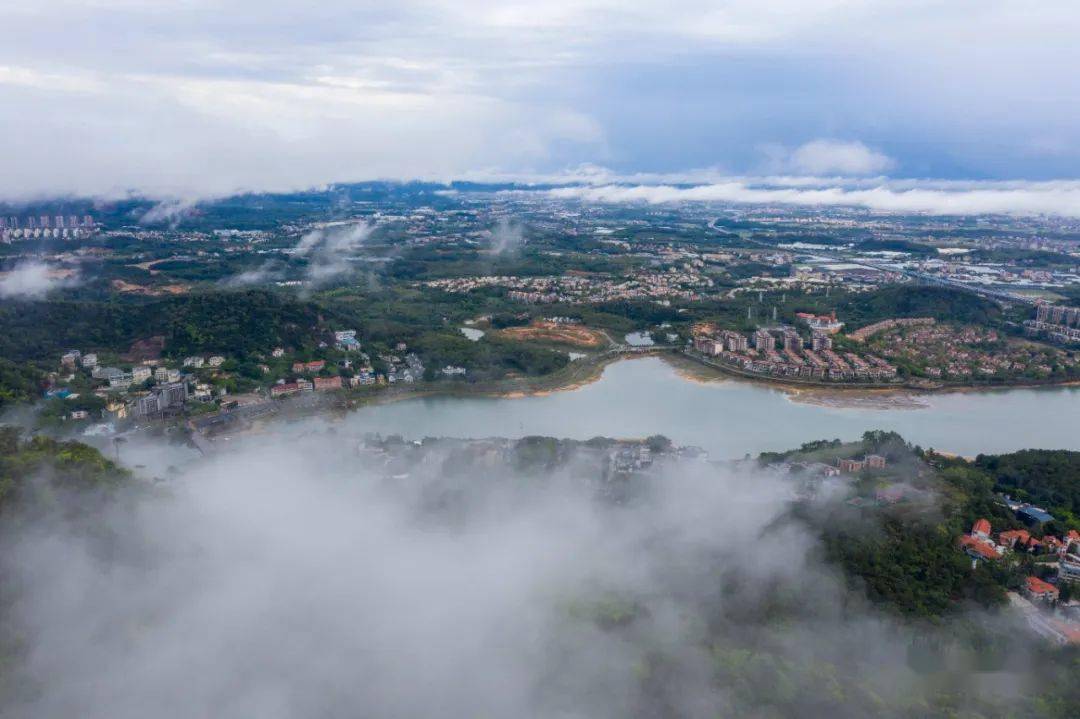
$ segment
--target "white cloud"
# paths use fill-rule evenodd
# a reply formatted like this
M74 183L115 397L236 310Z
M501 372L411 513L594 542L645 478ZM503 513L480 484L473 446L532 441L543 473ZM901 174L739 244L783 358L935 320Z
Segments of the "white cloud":
M881 173L891 169L896 162L884 154L871 149L860 141L841 141L825 139L818 139L806 143L796 148L780 158L782 169L799 174L818 175L860 176Z
M293 249L293 254L309 259L305 274L308 281L317 285L349 272L353 266L350 261L350 255L360 248L370 237L376 227L370 223L361 221L332 225L314 230L303 235Z
M741 609L797 587L804 605L780 630L755 635L786 654L811 637L815 658L824 662L856 650L858 661L895 657L872 673L911 677L903 662L903 641L886 641L887 628L846 597L838 577L820 564L814 532L789 517L790 486L775 474L740 474L702 462L687 462L658 477L636 479L638 501L606 503L578 467L520 474L479 460L467 474L455 470L469 453L431 447L397 455L410 463L408 473L389 479L393 465L349 449L355 444L311 421L269 427L261 438L234 438L231 451L181 466L168 492L145 492L93 518L120 552L103 551L97 534L39 521L21 531L2 556L5 575L19 589L4 612L27 646L10 669L36 690L8 695L10 714L27 717L143 718L151 705L156 717L324 717L352 713L358 706L370 717L627 717L645 705L641 665L661 646L668 672L680 667L668 707L677 716L713 716L726 706L712 681L714 660L701 637L705 619L740 616ZM589 607L614 600L634 608L632 624L617 631L592 618ZM164 466L174 450L157 446L145 451L150 466ZM583 466L599 472L598 457Z
M733 180L727 182L689 187L666 185L632 185L576 186L549 190L549 196L562 199L577 199L588 202L633 202L656 203L685 202L713 202L798 205L814 207L851 206L889 212L949 215L1001 214L1034 215L1053 215L1080 218L1080 182L1010 183L930 183L926 188L911 182L902 182L895 186L883 181L873 186L853 187L841 185L824 185L811 188L755 185L745 180Z
M491 0L372 2L325 0L314 10L300 0L160 3L143 0L8 0L0 10L6 41L0 48L0 154L11 171L0 176L0 197L17 199L46 194L122 194L130 189L158 196L206 196L244 190L287 190L340 181L386 178L449 178L493 167L504 172L546 172L580 162L618 162L623 168L667 168L642 148L638 115L626 102L651 83L665 89L654 101L671 105L663 132L673 138L716 109L697 102L705 94L743 120L742 136L718 137L700 164L749 167L737 149L772 142L788 148L773 172L871 174L893 167L881 153L854 142L815 141L792 149L792 137L870 137L890 147L941 142L942 149L983 158L1008 137L1017 156L1062 164L1061 153L1033 152L1045 136L1072 154L1078 145L1076 64L1080 12L1072 0L1045 0L1036 14L1021 0L986 0L976 8L885 0L594 0L535 3ZM746 63L746 87L701 86L717 68ZM836 84L804 87L787 71L806 65ZM70 28L59 43L41 28ZM908 169L907 157L897 157L897 167Z
M39 261L28 261L18 265L8 272L0 273L0 298L41 298L54 289L72 284L75 276L75 271L55 268Z

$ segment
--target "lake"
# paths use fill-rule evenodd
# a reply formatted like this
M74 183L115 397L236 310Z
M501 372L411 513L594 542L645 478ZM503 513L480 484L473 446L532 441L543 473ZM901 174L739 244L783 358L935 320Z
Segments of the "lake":
M630 437L664 434L678 443L702 446L715 458L733 458L768 450L784 450L814 439L855 439L868 429L895 430L915 444L966 455L1015 451L1026 447L1080 449L1080 388L1067 387L950 393L920 396L926 407L911 409L825 406L794 401L788 393L776 387L734 379L704 382L688 380L659 357L647 357L610 364L598 381L576 390L523 398L424 398L371 407L352 412L345 421L351 430L401 434L413 439L431 435L464 437L545 435L583 439L595 436Z

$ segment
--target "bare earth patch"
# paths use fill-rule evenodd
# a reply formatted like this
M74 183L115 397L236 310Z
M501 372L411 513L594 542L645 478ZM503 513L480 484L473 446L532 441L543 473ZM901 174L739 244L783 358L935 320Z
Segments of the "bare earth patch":
M537 321L528 326L507 328L498 332L502 337L523 341L543 341L569 345L586 348L600 348L606 343L606 336L597 330L580 325L572 325L541 321Z

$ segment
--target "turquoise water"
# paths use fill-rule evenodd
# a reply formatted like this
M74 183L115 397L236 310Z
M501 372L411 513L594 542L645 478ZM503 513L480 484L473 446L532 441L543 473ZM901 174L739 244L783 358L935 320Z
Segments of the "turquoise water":
M543 435L584 439L594 436L637 437L663 433L679 443L701 446L717 458L739 457L764 451L788 449L813 439L855 439L867 429L895 430L913 443L966 455L1012 451L1028 447L1080 449L1080 388L1015 389L980 393L952 393L921 397L927 407L915 409L829 407L798 402L777 388L736 380L697 382L685 380L669 365L655 356L616 363L607 367L600 380L577 390L523 398L431 398L411 400L357 410L346 421L351 429L403 434L408 437L441 436L465 437Z

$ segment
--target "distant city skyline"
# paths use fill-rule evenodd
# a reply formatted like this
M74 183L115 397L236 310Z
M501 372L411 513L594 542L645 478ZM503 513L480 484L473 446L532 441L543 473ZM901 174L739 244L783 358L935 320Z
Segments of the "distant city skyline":
M0 113L5 173L0 178L0 198L16 200L63 194L205 197L245 190L278 191L360 180L534 177L633 180L645 172L648 185L681 178L711 185L730 176L888 177L981 181L1075 180L1080 159L1079 5L1065 0L1042 2L1037 13L1018 0L896 2L892 0L610 2L550 2L360 3L331 0L322 3L188 2L13 0L0 9L6 40L0 51ZM1075 183L1014 189L1043 193L1035 203L1015 195L1015 211L1080 213Z

